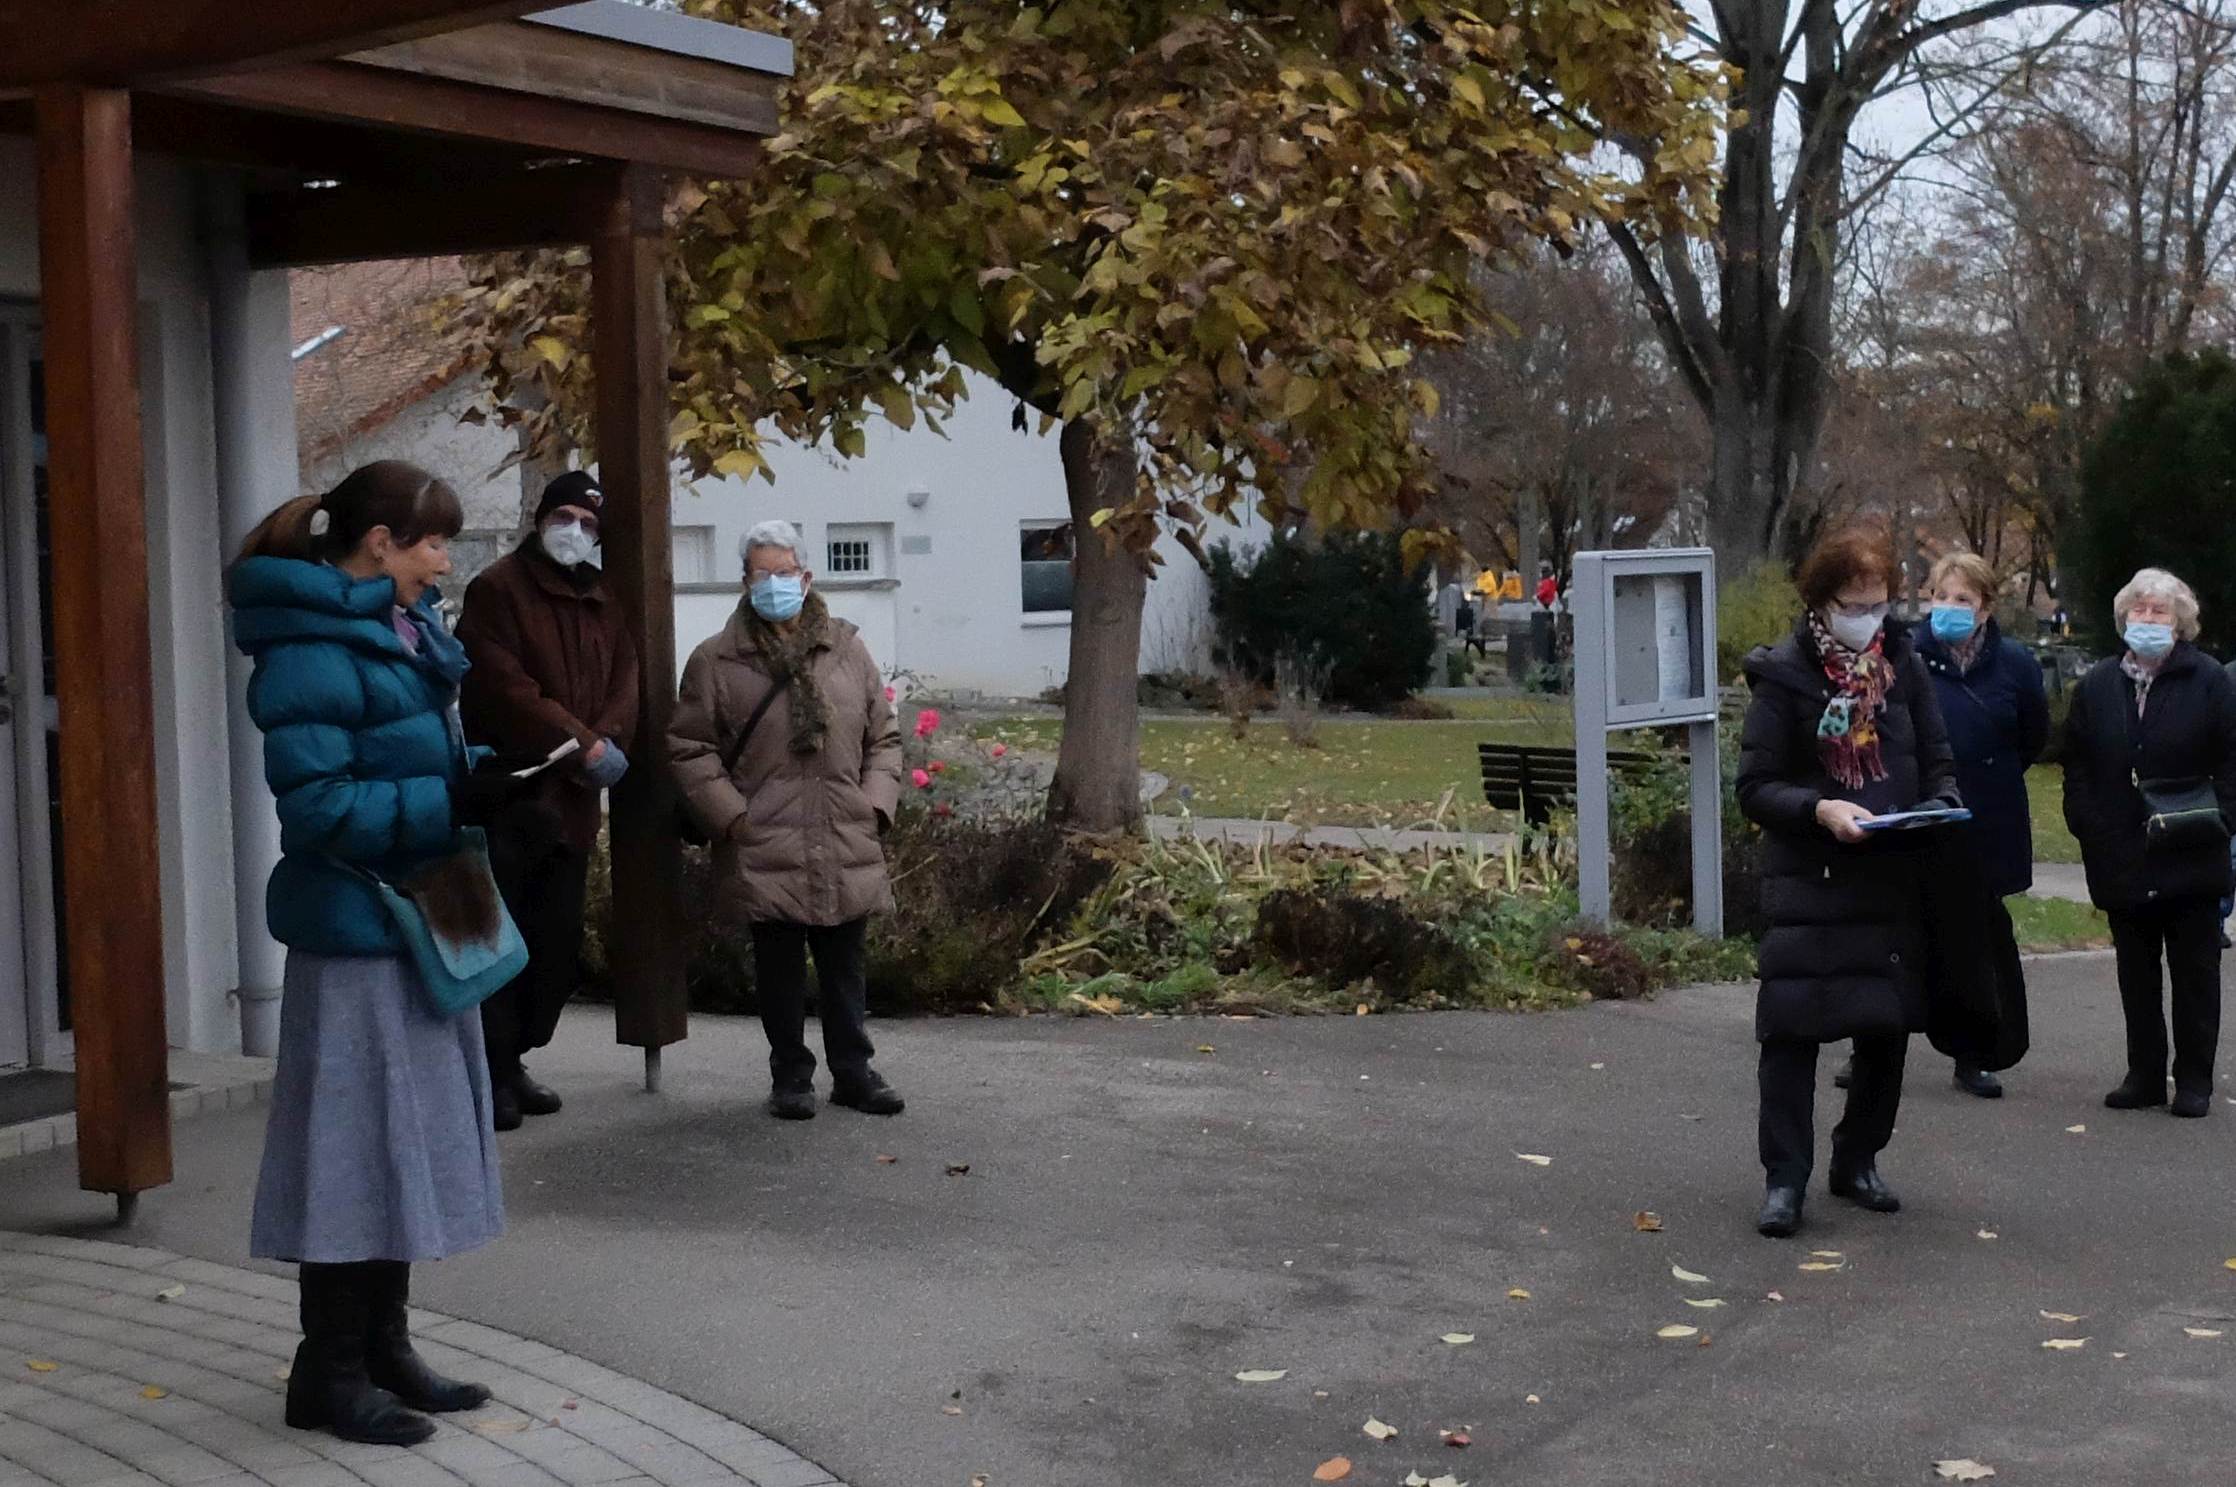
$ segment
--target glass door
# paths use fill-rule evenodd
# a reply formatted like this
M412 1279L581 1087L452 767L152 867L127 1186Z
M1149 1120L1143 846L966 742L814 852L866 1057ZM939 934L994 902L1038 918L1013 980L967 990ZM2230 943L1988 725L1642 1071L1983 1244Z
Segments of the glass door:
M50 1062L70 1051L70 1013L61 935L59 729L55 665L50 641L52 602L43 366L35 308L0 301L0 1065Z

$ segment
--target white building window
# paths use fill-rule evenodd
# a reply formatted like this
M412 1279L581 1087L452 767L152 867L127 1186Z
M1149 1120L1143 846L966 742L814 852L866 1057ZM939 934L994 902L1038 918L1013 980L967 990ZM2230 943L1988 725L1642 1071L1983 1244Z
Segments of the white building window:
M1067 614L1072 610L1074 529L1070 522L1026 522L1021 531L1021 573L1022 607L1025 614Z
M709 525L676 525L672 529L674 581L678 583L709 583L721 581L715 569L715 529Z
M891 525L882 523L833 524L827 527L824 573L828 578L883 579L891 572L890 557Z

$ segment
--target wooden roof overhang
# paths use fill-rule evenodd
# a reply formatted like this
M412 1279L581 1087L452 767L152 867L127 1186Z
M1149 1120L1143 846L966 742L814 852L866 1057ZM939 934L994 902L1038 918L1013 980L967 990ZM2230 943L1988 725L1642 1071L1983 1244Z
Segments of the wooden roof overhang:
M0 130L35 135L49 439L67 929L76 1021L80 1184L119 1197L120 1212L171 1175L160 875L154 835L156 758L139 410L133 156L138 152L239 167L246 177L246 257L261 267L589 243L597 450L605 492L605 564L640 650L642 729L626 752L650 762L675 699L662 207L664 175L741 176L750 170L793 62L788 43L717 23L613 0L568 5L404 0L0 0ZM612 792L615 921L632 932L616 963L617 1040L644 1048L648 1086L657 1087L659 1049L686 1036L680 852L667 773L645 762Z

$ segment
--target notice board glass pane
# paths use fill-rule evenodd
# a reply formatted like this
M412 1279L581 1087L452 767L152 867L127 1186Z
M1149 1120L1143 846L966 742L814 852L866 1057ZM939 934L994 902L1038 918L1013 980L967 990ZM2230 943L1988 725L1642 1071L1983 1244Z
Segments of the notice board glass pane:
M1614 704L1618 708L1706 700L1708 693L1701 638L1704 633L1703 582L1699 573L1617 576L1613 580L1611 634Z

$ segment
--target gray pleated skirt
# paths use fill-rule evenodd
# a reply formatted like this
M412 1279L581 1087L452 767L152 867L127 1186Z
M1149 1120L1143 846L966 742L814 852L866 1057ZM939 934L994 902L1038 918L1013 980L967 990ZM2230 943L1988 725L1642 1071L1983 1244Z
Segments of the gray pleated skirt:
M481 1021L477 1012L442 1018L427 1005L413 968L400 957L325 957L290 949L286 960L280 1045L251 1229L251 1253L255 1258L314 1263L435 1260L476 1248L503 1232L503 1208Z

